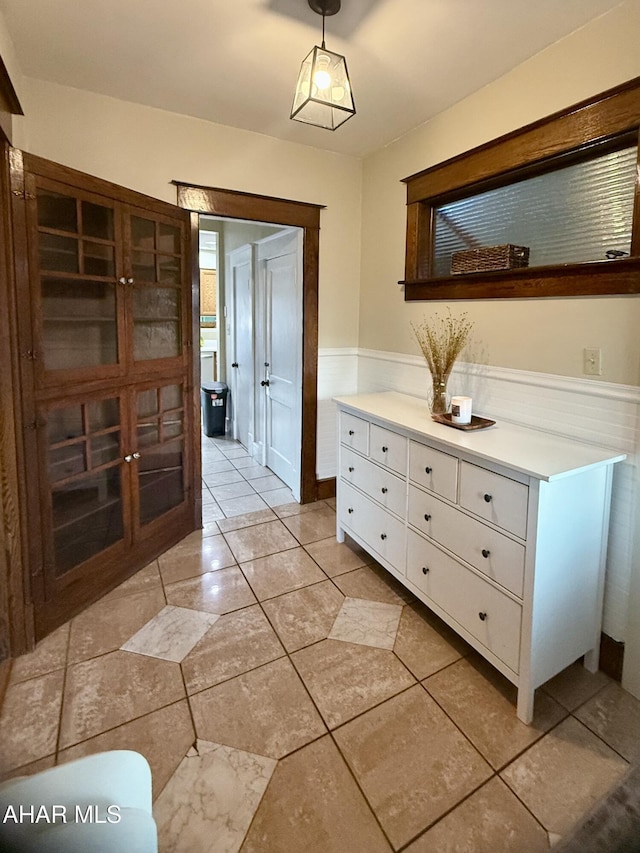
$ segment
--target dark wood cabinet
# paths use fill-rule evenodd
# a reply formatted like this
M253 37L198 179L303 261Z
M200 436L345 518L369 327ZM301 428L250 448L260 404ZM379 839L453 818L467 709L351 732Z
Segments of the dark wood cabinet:
M196 524L193 479L194 418L192 405L191 286L188 214L181 209L25 154L23 176L14 174L14 215L16 264L20 372L21 376L31 585L37 639L70 617L191 531Z

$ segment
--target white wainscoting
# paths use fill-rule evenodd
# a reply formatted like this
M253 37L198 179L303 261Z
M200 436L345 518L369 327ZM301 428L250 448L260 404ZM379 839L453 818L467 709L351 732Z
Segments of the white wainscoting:
M505 420L625 452L628 460L615 466L606 580L603 630L614 639L624 641L633 558L633 541L639 504L640 478L640 388L584 379L558 376L476 364L457 363L450 380L450 393L473 396L473 412L498 420ZM332 396L392 390L426 399L430 383L430 374L422 357L355 348L320 349L318 369L318 443L317 468L320 479L335 476L337 461L337 421Z

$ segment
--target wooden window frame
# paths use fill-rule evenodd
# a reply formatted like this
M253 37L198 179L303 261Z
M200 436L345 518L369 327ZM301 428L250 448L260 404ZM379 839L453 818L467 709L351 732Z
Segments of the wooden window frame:
M399 284L404 285L405 301L618 295L640 293L640 177L636 178L630 257L626 258L439 277L432 276L436 207L455 200L503 186L520 179L552 171L574 162L594 157L625 144L638 144L640 132L640 80L639 76L626 83L404 179L407 189L407 216L405 277Z

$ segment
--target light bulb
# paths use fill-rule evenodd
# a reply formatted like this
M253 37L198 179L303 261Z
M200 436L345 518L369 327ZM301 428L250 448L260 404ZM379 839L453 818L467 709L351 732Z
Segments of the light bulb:
M316 68L313 79L314 84L318 89L325 90L331 85L331 75L329 71L330 65L330 58L325 54L320 54L317 59Z

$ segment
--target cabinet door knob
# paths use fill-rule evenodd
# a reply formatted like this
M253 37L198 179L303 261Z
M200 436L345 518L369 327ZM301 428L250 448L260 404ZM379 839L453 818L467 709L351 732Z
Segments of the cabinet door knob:
M428 522L429 521L431 520L431 514L426 513L425 515L424 513L424 520Z
M348 509L348 513L351 514L354 512L353 508L349 507Z
M492 495L487 493L485 493L484 496L484 501L488 503L491 502L492 499Z
M382 494L386 494L388 490L386 487L382 487L381 490Z
M386 540L387 536L387 534L383 533L380 536L381 540Z
M349 430L348 432L349 436L353 436L354 434L354 430Z
M348 469L349 473L352 473L354 471L354 467L353 466L349 466Z
M231 365L232 368L238 368L239 366L240 365L236 362L233 362Z
M138 452L134 452L132 455L133 459L135 459L136 460L141 458L141 454Z
M382 446L382 452L385 453L388 451L388 447L386 446Z
M426 466L425 469L425 473L430 474L432 473L432 467L428 466Z
M134 284L134 280L132 277L128 277L127 280L127 284L131 285Z
M133 459L133 455L132 454L128 454L124 457L124 461L128 463L131 463Z
M127 279L123 276L118 279L118 282L123 285L127 283Z
M488 558L490 555L490 550L486 549L482 549L481 553L484 558Z
M426 575L429 573L429 568L427 567L422 567L422 572L425 576Z
M481 621L485 621L487 618L487 613L482 611L478 613L479 618Z

